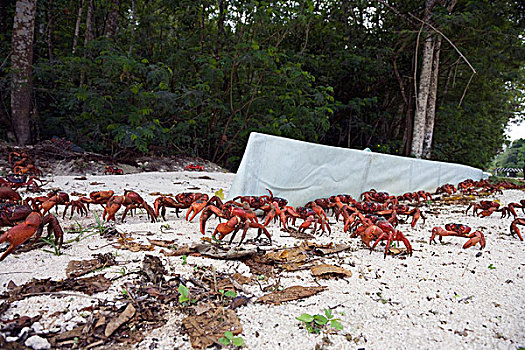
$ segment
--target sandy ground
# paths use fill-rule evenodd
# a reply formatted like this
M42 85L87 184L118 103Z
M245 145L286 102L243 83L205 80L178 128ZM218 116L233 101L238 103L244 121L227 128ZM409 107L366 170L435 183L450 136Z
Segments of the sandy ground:
M328 257L322 262L339 266L351 271L352 277L333 279L315 279L309 270L282 273L279 285L284 288L295 285L310 286L327 286L326 290L312 297L275 306L252 302L264 293L260 288L277 282L270 280L243 286L245 295L253 297L251 302L235 310L242 324L245 347L251 349L342 349L406 349L518 349L525 346L525 243L508 234L512 219L500 217L499 212L485 219L464 215L465 205L443 206L439 202L423 206L427 218L426 223L419 222L413 230L408 223L399 226L411 242L414 249L413 256L383 256L384 245L370 253L358 239L350 239L333 217L331 235L316 236L312 241L319 243L351 243L351 249ZM146 254L158 255L169 271L189 278L196 266L213 266L218 272L237 273L250 277L250 268L241 262L188 256L185 264L181 258L162 255L158 246L153 252L135 252L118 250L98 235L93 235L79 242L66 245L59 257L39 249L10 256L0 263L0 291L5 292L10 281L20 285L34 278L65 279L65 267L71 259L90 259L94 253L113 253L122 264L103 270L106 277L116 277L124 271L138 270ZM121 195L125 189L137 191L151 204L160 193L201 192L212 194L223 188L226 195L235 174L230 173L184 172L158 172L116 176L89 176L83 181L71 176L55 176L47 187L86 194L92 191L110 189ZM124 283L132 281L131 276L117 280L108 291L91 296L36 296L12 303L1 319L6 320L19 316L44 315L31 332L45 336L48 332L66 331L85 321L86 315L82 309L101 301L119 300ZM115 225L116 231L131 233L137 242L148 244L147 239L175 240L176 245L199 243L202 237L197 220L189 222L168 209L167 220L149 224L144 211ZM154 330L141 342L134 346L139 349L191 349L188 335L182 334L181 315L174 312L164 327ZM431 228L451 222L464 223L485 234L488 246L482 251L478 246L463 250L464 238L445 237L442 244L428 244ZM303 313L322 314L325 308L330 308L343 326L343 331L309 334L296 317ZM268 227L273 237L273 246L264 245L264 249L297 246L301 241L280 230L276 223ZM65 230L86 227L95 221L95 213L101 214L101 208L92 207L88 217L60 220ZM524 191L506 190L503 194L489 197L501 201L502 205L525 198ZM207 226L207 237L218 222L211 218ZM66 233L65 240L73 238L79 233ZM255 232L249 231L248 238L253 238Z

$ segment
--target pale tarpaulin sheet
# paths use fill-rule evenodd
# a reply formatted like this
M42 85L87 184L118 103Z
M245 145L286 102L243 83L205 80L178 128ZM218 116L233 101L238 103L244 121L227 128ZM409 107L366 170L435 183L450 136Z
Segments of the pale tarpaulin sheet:
M456 184L466 179L480 180L484 172L479 169L462 165L403 157L350 149L327 146L251 132L243 158L228 194L229 199L242 195L267 195L266 187L273 191L274 196L286 198L291 206L301 206L314 199L326 197L337 194L349 194L357 199L362 192L373 189L396 195L421 190L433 192L440 186L447 183Z

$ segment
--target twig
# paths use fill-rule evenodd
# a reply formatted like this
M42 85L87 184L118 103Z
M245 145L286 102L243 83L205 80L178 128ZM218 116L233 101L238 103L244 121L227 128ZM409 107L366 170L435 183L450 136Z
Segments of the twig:
M20 295L20 297L28 297L35 296L48 295L67 296L74 296L81 297L98 300L102 302L106 300L99 298L85 295L81 294L74 293L54 292L36 292L34 293L29 293Z
M473 257L474 256L471 256L465 267L463 272L461 276L463 277L467 269L467 268L471 261Z
M465 96L468 88L471 81L474 76L475 72L471 75L471 76L464 90L460 100L458 104L458 107L460 107Z
M429 23L422 20L417 17L409 12L408 14L412 17L423 24L428 26L437 33L441 35L450 44L463 59L471 69L475 75L477 73L473 66L470 63L467 59L460 51L452 42L450 39L439 30Z

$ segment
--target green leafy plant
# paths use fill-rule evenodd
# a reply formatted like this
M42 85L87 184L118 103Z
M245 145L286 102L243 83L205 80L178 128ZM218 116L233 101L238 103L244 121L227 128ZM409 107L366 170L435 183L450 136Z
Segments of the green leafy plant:
M497 269L495 268L497 267L493 266L492 262L491 264L489 264L488 268L491 269Z
M180 295L179 296L179 302L182 304L184 304L190 301L190 293L189 288L182 284L179 284L178 291Z
M305 313L301 314L298 318L297 316L296 319L304 323L306 328L309 333L319 334L323 328L330 324L330 327L337 330L342 330L343 327L339 319L334 318L332 311L329 309L324 309L324 315L318 314L312 315Z
M219 290L219 291L223 297L235 298L237 296L236 292L232 290L228 290L226 291L222 289Z
M187 257L186 255L182 255L181 258L183 262L182 261L182 265L186 265L188 263L187 261Z
M224 335L225 336L218 339L218 342L224 346L229 346L230 344L236 346L236 347L240 347L244 345L244 339L241 337L234 337L233 333L229 331L225 331Z
M49 245L53 248L53 251L46 249L42 249L43 251L59 256L61 255L61 253L59 245L55 244L55 239L54 234L53 234L48 237L41 237L40 240L41 241Z
M80 222L76 221L76 226L79 227L75 230L68 231L70 232L68 233L77 233L79 234L75 237L71 239L64 242L64 244L70 244L74 242L79 242L92 236L96 234L96 232L88 233L94 230L91 228L84 228Z

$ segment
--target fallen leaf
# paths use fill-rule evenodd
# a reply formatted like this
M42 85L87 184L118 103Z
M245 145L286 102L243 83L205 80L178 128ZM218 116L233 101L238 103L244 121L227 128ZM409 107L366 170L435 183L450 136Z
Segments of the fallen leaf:
M176 240L156 240L147 238L150 244L157 246L168 248L173 246L175 241Z
M326 286L314 287L292 286L285 289L281 291L277 291L264 295L256 300L263 303L269 303L278 305L283 302L301 299L312 296L319 293L327 288Z
M325 244L324 245L306 241L304 242L298 247L304 251L310 251L317 255L323 256L343 251L351 248L351 245L345 244L334 245L333 243Z
M114 247L118 249L128 250L132 252L147 251L152 251L154 250L154 246L152 244L148 245L141 244L136 242L131 242L135 239L134 238L124 237L121 233L121 235L118 239L118 245Z
M276 262L295 262L293 263L303 262L308 258L299 248L295 247L294 248L282 250L277 252L270 252L266 253L266 258Z
M247 277L239 273L235 273L232 277L236 282L242 285L243 284L248 284L252 282L253 278L251 277Z
M213 303L209 302L205 302L207 303L200 303L197 305L193 307L193 309L196 315L198 316L206 312L215 307Z
M127 322L132 318L136 311L134 307L131 303L129 303L124 311L117 317L109 322L106 326L104 334L107 337L111 336L121 325Z
M395 256L403 253L407 253L407 249L405 248L390 247L388 251L391 254Z
M104 267L111 266L115 264L115 256L111 253L107 253L105 254L98 254L95 259L85 260L79 261L75 260L71 260L68 264L66 271L66 276L69 278L73 278L81 276L101 268Z
M145 255L143 262L142 271L150 282L157 284L164 280L164 276L167 272L162 263L159 257L151 255Z
M235 335L242 333L242 326L234 310L225 308L218 306L220 307L212 308L200 315L186 317L186 318L181 321L189 336L192 347L198 349L204 349L214 344L221 345L217 342L219 338L224 337L224 332L228 331Z
M2 295L1 298L9 299L11 301L21 300L27 297L41 294L52 293L63 291L68 291L81 292L90 295L107 290L111 285L111 281L102 275L97 275L92 277L76 279L72 278L61 281L54 281L47 279L34 280L17 287Z
M311 268L311 271L314 276L317 277L327 278L335 276L350 277L352 276L352 272L343 268L337 266L325 264L322 264Z

